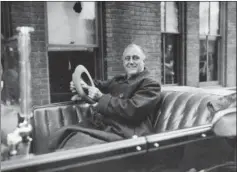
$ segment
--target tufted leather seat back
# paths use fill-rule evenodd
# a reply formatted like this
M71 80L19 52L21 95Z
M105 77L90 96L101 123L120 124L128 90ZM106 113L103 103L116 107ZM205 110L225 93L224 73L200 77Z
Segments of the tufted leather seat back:
M159 108L155 116L154 128L156 133L180 129L197 126L203 125L211 123L213 116L210 112L207 107L207 103L218 98L218 96L205 93L197 92L192 92L170 91L166 91L161 93L161 100L159 104Z
M32 136L33 138L32 151L37 154L40 153L47 153L48 151L48 136L64 126L66 126L72 124L77 124L86 116L88 109L89 111L88 104L76 104L72 102L64 102L62 103L58 103L47 105L35 107L33 111L33 116L32 121L33 129Z

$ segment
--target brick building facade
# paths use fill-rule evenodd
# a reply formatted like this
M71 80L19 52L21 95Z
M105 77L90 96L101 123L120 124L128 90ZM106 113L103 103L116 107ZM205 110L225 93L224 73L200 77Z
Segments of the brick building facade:
M131 42L137 43L143 47L149 56L146 63L151 72L153 77L161 82L161 70L162 66L161 61L162 53L161 48L162 44L161 37L161 15L160 6L161 2L111 2L102 2L102 27L103 36L101 39L103 43L103 72L102 78L107 79L119 74L123 71L122 64L120 59L124 48ZM36 30L31 34L32 42L31 65L32 71L33 105L41 105L50 103L50 76L48 48L48 38L47 11L46 2L38 2L31 1L27 2L10 2L10 14L13 31L16 33L15 28L18 26L32 26ZM199 80L199 51L200 47L199 38L199 2L185 2L185 19L186 27L184 38L185 38L184 67L184 73L182 73L184 81L181 85L200 87ZM224 45L226 50L222 55L225 62L225 67L223 70L221 86L228 87L236 86L236 2L228 2L226 5L226 19L227 27Z
M15 28L19 26L32 26L35 30L31 35L31 43L32 41L31 49L32 53L31 54L31 61L32 83L32 88L33 104L37 105L42 104L48 104L50 100L49 99L50 90L49 89L49 75L48 68L47 49L46 45L47 39L47 31L46 27L45 4L44 2L35 2L12 2L11 7L11 18L12 22L13 32L17 33Z

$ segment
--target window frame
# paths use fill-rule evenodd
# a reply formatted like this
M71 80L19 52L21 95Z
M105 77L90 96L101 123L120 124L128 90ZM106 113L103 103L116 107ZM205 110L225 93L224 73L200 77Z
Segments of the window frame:
M211 34L210 33L210 3L209 1L209 6L208 15L209 13L208 20L208 34L204 35L199 33L199 41L201 40L200 38L201 36L205 36L206 38L205 37L207 48L207 53L208 51L208 41L209 41L208 37L212 37L214 36L218 42L217 58L217 80L211 81L200 81L200 78L198 79L200 88L201 87L216 86L225 86L226 84L226 72L225 68L226 64L226 39L227 31L226 27L227 23L227 7L226 2L219 2L219 33L215 35ZM200 58L199 60L199 65L200 63ZM199 2L199 6L200 8L200 4ZM199 23L200 25L200 20ZM199 69L200 71L200 66Z
M185 51L186 45L186 2L177 2L178 4L178 33L174 32L161 31L161 65L162 67L161 76L164 77L164 81L162 83L163 85L170 86L175 85L173 86L181 85L185 85L186 83L186 49ZM170 34L177 35L177 39L176 41L180 43L177 46L177 53L179 57L178 61L177 62L177 68L175 72L177 72L176 77L177 75L177 83L170 84L166 84L165 81L165 67L164 63L165 57L165 36L166 34ZM166 13L164 13L164 30L166 30ZM166 7L166 1L164 1L165 5Z
M76 45L72 44L72 45L52 44L49 43L49 34L48 27L47 2L45 2L45 15L46 21L45 19L46 36L46 49L47 55L48 57L48 52L56 51L60 52L61 51L86 51L84 50L94 51L95 56L94 60L95 72L95 78L98 79L105 79L104 59L103 58L105 55L105 49L103 41L104 39L104 31L103 33L104 27L103 29L104 23L104 3L95 1L96 13L96 29L95 27L96 34L96 43L94 44Z
M100 26L101 16L100 12L101 13L99 6L100 6L100 3L95 1L95 11L96 9L95 15L96 13L95 20L95 28L96 34L95 32L96 37L95 44L83 44L79 45L71 44L53 44L49 43L49 39L48 39L47 40L47 45L48 51L77 51L90 49L94 49L99 47L99 40ZM46 16L47 20L46 21L47 26L46 24L47 31L48 29L48 17L47 2L45 2ZM48 38L50 37L49 36L49 31L47 37Z
M5 29L1 30L1 35L2 33L5 38L6 39L11 38L13 35L12 21L11 16L11 2L6 1L2 1L1 4L1 19L2 23L1 24L3 23L3 28ZM3 17L3 21L2 19Z

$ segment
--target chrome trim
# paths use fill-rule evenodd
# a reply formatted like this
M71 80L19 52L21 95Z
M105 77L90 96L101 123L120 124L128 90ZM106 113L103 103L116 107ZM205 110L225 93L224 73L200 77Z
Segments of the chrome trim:
M157 143L154 143L154 147L159 147L159 143L155 142Z
M143 150L142 149L142 147L140 146L136 146L136 150L139 151Z
M31 50L31 43L30 32L34 32L34 28L30 27L17 27L18 35L18 43L19 63L19 74L20 94L20 116L25 118L25 121L29 119L31 114L32 100L32 95L31 90L32 92L31 79L32 79L31 74L30 56Z
M88 147L74 149L57 152L50 153L41 155L32 156L28 156L24 158L20 159L16 159L3 162L1 162L1 170L11 170L19 168L27 167L58 162L56 161L68 160L70 159L83 157L96 154L110 152L110 151L114 151L126 148L133 148L134 146L134 152L141 152L139 153L146 151L146 149L142 150L142 146L142 145L146 145L146 141L145 137L138 137L140 138L136 138L118 141L99 145L88 146ZM140 146L141 150L136 150Z
M223 110L222 110L216 113L212 121L212 124L214 124L221 118L226 115L230 113L236 113L236 107L232 107L234 108L230 108Z
M200 133L200 135L206 132L211 130L212 126L213 125L209 124L207 125L206 125L195 127L183 129L172 131L162 133L151 135L150 135L146 137L148 142L156 142L178 138L182 137L187 136L198 134Z
M201 136L202 137L204 138L208 136L204 133L202 133Z

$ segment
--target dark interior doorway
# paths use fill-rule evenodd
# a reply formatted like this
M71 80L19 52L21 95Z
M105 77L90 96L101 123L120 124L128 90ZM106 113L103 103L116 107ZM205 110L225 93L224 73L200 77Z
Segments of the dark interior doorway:
M51 103L69 101L73 95L70 90L70 82L72 79L72 75L76 67L76 66L80 64L85 66L88 70L91 75L92 78L95 78L95 52L91 51L67 51L63 52L59 51L61 52L50 52L48 53L49 59L49 71L50 91Z

